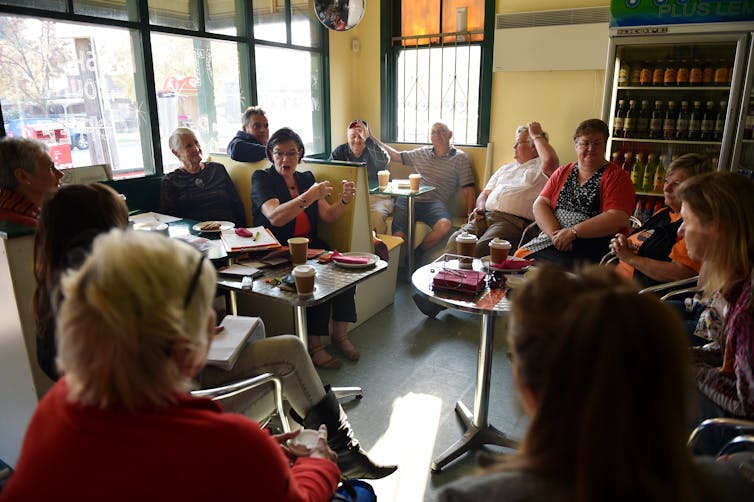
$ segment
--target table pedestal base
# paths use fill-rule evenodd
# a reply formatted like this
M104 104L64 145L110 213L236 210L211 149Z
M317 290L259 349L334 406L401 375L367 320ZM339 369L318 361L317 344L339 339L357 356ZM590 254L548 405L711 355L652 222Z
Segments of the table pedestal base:
M433 461L431 468L433 472L440 472L443 467L471 449L486 445L494 445L511 448L518 448L518 442L508 437L507 435L491 425L487 424L481 427L474 424L472 412L461 401L457 401L455 409L465 426L466 430L462 438L452 445Z

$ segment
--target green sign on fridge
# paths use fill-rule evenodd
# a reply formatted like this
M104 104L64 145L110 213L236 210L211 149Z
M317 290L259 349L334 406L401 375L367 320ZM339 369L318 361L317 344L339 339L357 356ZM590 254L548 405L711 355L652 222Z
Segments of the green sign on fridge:
M748 0L611 0L610 9L610 27L633 26L644 26L678 24L749 21L754 20L754 1Z

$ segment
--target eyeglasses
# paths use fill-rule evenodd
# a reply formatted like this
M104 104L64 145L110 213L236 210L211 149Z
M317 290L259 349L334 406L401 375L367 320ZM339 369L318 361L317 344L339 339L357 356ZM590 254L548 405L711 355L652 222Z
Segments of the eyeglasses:
M529 140L524 140L526 141L518 141L513 144L514 148L519 146L520 145L533 145L533 141Z
M287 152L275 151L272 152L273 157L278 160L281 160L287 157L290 158L298 158L299 154L299 150L291 150Z
M579 141L575 143L579 148L586 149L591 147L594 148L598 148L604 145L606 143L603 141Z
M202 254L198 263L189 285L188 291L184 301L183 308L186 309L193 295L197 285L199 278L201 274L203 263L205 258Z

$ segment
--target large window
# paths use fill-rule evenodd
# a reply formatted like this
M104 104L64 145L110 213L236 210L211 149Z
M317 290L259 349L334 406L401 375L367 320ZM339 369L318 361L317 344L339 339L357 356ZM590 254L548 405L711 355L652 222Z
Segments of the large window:
M383 98L386 103L386 137L396 141L413 142L429 142L429 128L437 120L445 121L454 132L454 142L472 144L486 142L489 122L489 88L485 94L484 82L490 83L491 75L489 65L484 65L484 53L492 49L485 45L485 0L394 0L389 3L391 9L382 30L389 34L387 65L383 70L387 78L383 79Z
M0 0L0 105L6 134L33 137L47 142L59 168L110 163L116 178L168 172L179 166L168 146L169 135L177 126L194 129L206 154L225 152L226 145L240 127L241 113L248 105L258 104L267 110L272 129L286 125L296 128L306 143L307 152L320 153L326 150L329 117L324 107L323 30L308 9L306 0L221 0L209 2L197 0L91 0L19 2L15 0Z

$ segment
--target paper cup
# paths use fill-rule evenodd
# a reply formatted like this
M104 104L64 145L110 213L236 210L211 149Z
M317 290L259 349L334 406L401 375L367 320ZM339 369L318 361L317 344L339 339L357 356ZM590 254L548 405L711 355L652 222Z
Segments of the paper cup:
M508 258L511 247L511 245L509 241L497 238L496 238L489 242L490 252L490 262L494 264L503 264Z
M379 188L383 190L387 188L389 183L390 173L388 170L380 170L382 171L378 171L377 176L378 174L378 180Z
M455 238L457 254L463 256L459 260L459 266L462 268L471 269L473 264L473 259L477 242L477 236L464 231Z
M410 190L415 192L419 190L421 181L421 175L419 174L410 174L409 176Z
M289 239L287 241L293 265L298 265L305 264L307 260L307 254L309 239L304 237L295 237Z
M291 271L296 285L297 292L299 296L309 296L313 294L315 281L316 271L311 265L298 265Z

